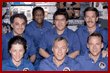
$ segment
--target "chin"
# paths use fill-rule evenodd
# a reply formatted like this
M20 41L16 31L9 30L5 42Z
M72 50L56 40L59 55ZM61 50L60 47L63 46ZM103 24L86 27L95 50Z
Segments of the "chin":
M63 57L57 57L58 62L59 61L61 61L65 58Z
M64 29L59 29L57 30L62 31Z
M18 32L18 35L22 35L23 33L24 32L20 32L19 34Z
M21 61L21 59L15 59L16 63L17 62Z
M58 61L62 61L64 59L62 58L57 58Z
M88 27L91 28L94 26L91 24L90 23Z
M38 24L42 24L44 22L42 21L38 21Z
M12 58L17 62L18 62L23 58Z
M99 54L97 53L92 53L93 56L97 56Z

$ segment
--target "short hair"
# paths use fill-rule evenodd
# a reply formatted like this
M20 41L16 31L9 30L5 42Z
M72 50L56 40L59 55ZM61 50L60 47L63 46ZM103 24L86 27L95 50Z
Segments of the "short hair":
M53 18L55 21L55 17L58 15L64 15L66 19L67 22L68 18L68 14L65 9L58 9L54 14Z
M68 41L65 37L59 36L57 36L54 40L53 44L54 46L54 42L57 40L58 41L65 40L67 43L67 47L68 45Z
M87 37L87 44L89 41L90 37L95 36L96 36L100 38L101 38L101 42L103 43L103 37L100 33L94 32L96 33L93 33Z
M92 11L96 12L96 16L99 17L99 12L96 8L92 7L87 7L84 11L84 16L85 16L87 11Z
M34 12L37 10L41 10L43 13L44 16L44 9L41 7L35 7L32 12L33 17L34 16Z
M17 18L17 17L25 20L25 24L27 24L27 18L24 14L20 13L21 14L15 14L10 17L10 21L12 25L14 23L14 19Z
M9 52L13 44L22 44L25 51L26 53L27 45L26 41L23 37L19 36L14 36L13 39L12 37L8 43L8 50Z

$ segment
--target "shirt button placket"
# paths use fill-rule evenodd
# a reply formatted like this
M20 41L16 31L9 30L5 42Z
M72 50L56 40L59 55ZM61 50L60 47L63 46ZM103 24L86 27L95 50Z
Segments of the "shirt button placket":
M42 33L42 28L41 30L41 35Z
M93 62L93 68L95 63L93 60L92 64Z

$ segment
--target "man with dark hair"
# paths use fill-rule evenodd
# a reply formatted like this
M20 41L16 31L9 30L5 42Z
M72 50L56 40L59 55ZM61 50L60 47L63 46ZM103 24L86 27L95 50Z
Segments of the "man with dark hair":
M66 54L69 50L68 46L68 42L67 39L61 36L58 36L58 38L57 36L53 42L52 52L54 53L50 56L51 57L46 58L40 62L39 68L38 71L77 71L82 70L82 69L79 63L73 59L67 56Z
M36 54L36 48L35 50L34 44L32 40L29 36L25 35L26 34L22 32L24 32L27 21L27 19L25 15L23 14L17 14L13 15L10 19L11 23L11 27L14 29L9 33L5 34L2 34L2 60L5 60L10 58L10 55L8 51L8 44L9 40L15 36L21 36L25 38L27 43L27 47L28 47L25 54L24 53L24 58L29 60L33 63L34 63L36 56L35 52Z
M36 62L34 64L36 69L37 69L39 64L40 60L42 60L42 58L39 54L39 43L42 37L42 36L46 31L51 29L53 25L53 24L45 20L44 21L45 14L44 9L41 7L35 7L32 12L32 15L33 21L28 24L27 24L26 28L25 33L32 38L36 49L37 50L36 55Z
M23 56L25 52L26 54L27 45L26 41L23 37L19 36L15 36L9 40L8 46L8 50L11 55L11 57L7 60L3 60L2 63L2 71L34 71L34 68L31 62L27 60L23 59Z
M103 58L102 55L101 50L102 50L104 45L103 42L103 36L101 34L97 33L92 33L92 34L88 36L87 41L87 46L89 50L89 52L87 52L84 54L76 57L75 60L76 60L80 63L84 70L85 71L108 71L108 57Z
M104 45L103 50L107 50L106 49L108 45L108 30L105 29L98 26L98 24L96 23L98 20L99 16L99 12L96 8L92 7L87 7L84 11L84 19L86 23L86 25L84 26L79 27L76 31L76 32L78 35L80 43L80 47L81 49L80 53L83 54L88 51L87 46L87 36L95 32L96 32L100 33L103 37L103 41Z
M51 49L52 49L53 44L52 44L54 40L57 36L61 36L65 37L68 41L69 44L68 49L69 47L68 55L69 57L74 58L78 55L79 55L80 47L79 40L77 34L73 31L67 28L66 26L68 23L68 15L66 11L67 10L60 9L58 10L54 13L53 20L54 18L54 23L56 27L50 30L45 33L44 34L40 42L39 48L40 46L39 53L39 54L45 58L46 58L53 54ZM46 50L47 48L47 52Z

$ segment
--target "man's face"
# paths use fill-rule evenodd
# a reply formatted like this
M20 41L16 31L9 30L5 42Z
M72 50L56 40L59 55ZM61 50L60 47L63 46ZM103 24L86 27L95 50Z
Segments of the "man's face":
M96 15L95 11L87 11L85 14L85 15L84 19L88 27L91 28L95 26L96 26L96 22L98 21L98 17L96 17Z
M56 27L59 31L60 31L64 30L67 24L68 24L68 20L67 22L66 19L64 15L58 15L56 16L55 17L54 23Z
M33 18L35 20L36 24L42 24L44 19L43 11L39 10L35 10Z
M11 25L12 29L13 27L14 35L22 35L25 29L25 20L22 18L17 17L14 19L14 23L12 24Z
M90 37L87 45L90 51L90 53L94 56L96 56L100 54L101 50L103 47L103 43L101 42L101 38L97 36L94 36Z
M18 44L12 44L12 46L10 50L10 54L12 55L12 59L14 62L18 62L21 61L22 58L25 51L23 45L21 44L16 43Z
M56 40L54 43L54 45L52 49L52 50L54 54L55 59L59 61L61 61L65 59L65 56L68 51L67 42L65 40L61 40L61 41Z

